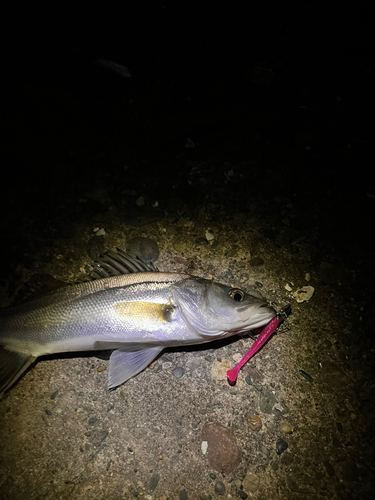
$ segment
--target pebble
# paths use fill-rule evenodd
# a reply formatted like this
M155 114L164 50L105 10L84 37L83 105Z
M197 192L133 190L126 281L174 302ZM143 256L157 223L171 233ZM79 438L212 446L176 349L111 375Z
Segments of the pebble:
M179 493L179 500L188 500L188 494L186 490L181 490Z
M144 237L136 237L129 239L126 243L126 251L135 255L139 257L147 263L157 261L159 257L159 248L157 242L150 238Z
M293 296L295 299L297 303L301 303L309 301L313 295L315 290L312 286L303 286L295 292L293 292Z
M177 367L173 369L172 373L174 377L178 379L182 377L185 373L185 372L184 368L180 367Z
M246 418L249 426L253 431L260 431L262 427L262 422L261 418L257 415L252 414L248 414Z
M242 500L246 500L248 497L248 496L244 491L240 490L238 493L238 495Z
M205 238L206 236L207 241L211 241L214 240L214 236L211 232L207 230L205 233Z
M281 455L288 447L288 443L281 438L279 438L276 443L276 451L278 455Z
M215 480L217 476L215 473L210 473L209 475L211 479Z
M279 426L280 431L285 434L289 434L293 432L293 428L292 427L288 422L282 421Z
M299 372L304 379L311 383L312 381L313 383L313 378L307 373L304 371L300 369Z
M232 357L233 359L237 364L240 360L241 362L242 357L243 356L239 353L234 354Z
M150 481L149 488L151 491L154 491L156 488L160 480L160 475L156 473L151 477Z
M101 254L102 255L105 251L105 239L102 235L101 237L96 235L97 236L94 236L87 242L86 247L86 251L89 257L93 260L97 260Z
M57 389L55 392L51 394L50 399L53 400L57 397L59 391Z
M216 421L215 423L205 425L202 430L202 441L207 441L208 444L207 455L210 468L218 472L229 473L235 469L241 463L241 452L237 444L235 437L231 431Z
M90 440L92 444L96 447L100 446L107 437L109 433L108 431L104 430L100 430L92 434L90 431L91 436Z
M218 495L224 495L226 490L224 483L221 481L217 481L215 484L215 493Z
M332 477L333 476L335 475L335 471L333 467L332 466L329 461L324 461L323 464L328 475Z
M221 361L217 361L212 365L211 376L213 380L220 380L227 381L227 377L226 373L231 367L231 361L227 359L223 358L222 357Z
M259 477L255 473L249 472L246 476L243 482L243 487L245 491L249 493L253 493L257 491L259 488L260 481Z
M107 368L104 366L100 366L97 368L97 372L100 372L98 373L105 371Z
M52 412L48 409L46 409L45 412L48 416L51 416L52 414Z
M265 388L262 389L264 390L260 393L259 398L259 408L262 413L272 414L272 411L274 406L276 402L276 398L274 394L269 390Z

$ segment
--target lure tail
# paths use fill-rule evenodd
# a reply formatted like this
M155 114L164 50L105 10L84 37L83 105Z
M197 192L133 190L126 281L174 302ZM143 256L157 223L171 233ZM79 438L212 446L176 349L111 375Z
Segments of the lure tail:
M288 303L288 305L281 309L277 314L265 327L246 355L245 355L235 367L227 371L227 378L230 385L235 385L239 371L246 362L257 352L272 335L278 327L288 316L291 312L291 307Z

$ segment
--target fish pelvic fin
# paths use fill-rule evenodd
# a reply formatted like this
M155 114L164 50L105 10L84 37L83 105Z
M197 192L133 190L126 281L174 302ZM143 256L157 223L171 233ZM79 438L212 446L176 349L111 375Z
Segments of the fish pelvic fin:
M164 348L159 346L135 351L127 351L126 348L115 350L111 355L109 363L109 377L108 382L109 388L113 388L123 383L143 370L156 358L163 349Z
M31 364L35 361L36 357L30 355L4 349L3 347L0 347L0 394L4 393L7 390L17 381Z

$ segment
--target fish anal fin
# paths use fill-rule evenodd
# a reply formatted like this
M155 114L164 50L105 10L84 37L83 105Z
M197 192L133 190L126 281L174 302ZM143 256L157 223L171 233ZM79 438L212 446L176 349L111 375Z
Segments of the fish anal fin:
M0 347L0 394L1 394L10 388L21 376L30 365L36 358L33 356L12 351Z
M109 378L108 380L109 388L113 388L123 383L143 370L154 360L163 349L164 348L159 346L130 352L125 349L118 349L113 352L110 358L109 367Z

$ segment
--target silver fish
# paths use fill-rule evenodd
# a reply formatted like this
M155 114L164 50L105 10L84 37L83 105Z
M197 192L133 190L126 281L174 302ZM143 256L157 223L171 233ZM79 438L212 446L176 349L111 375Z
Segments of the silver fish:
M49 354L68 352L113 349L109 363L109 389L118 386L147 367L159 354L166 347L204 343L244 333L267 324L277 314L264 298L247 294L242 290L190 275L170 272L157 272L146 265L141 265L130 256L123 254L132 274L118 274L126 271L120 263L125 259L109 259L116 264L111 269L120 269L117 276L111 276L59 289L45 296L17 307L2 310L0 316L0 393L6 391L38 357Z

